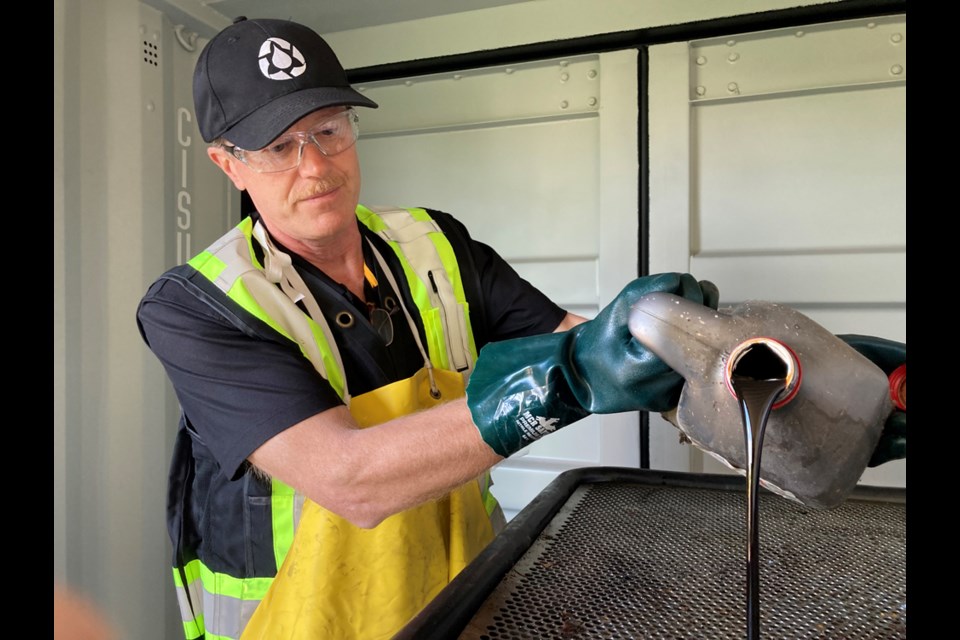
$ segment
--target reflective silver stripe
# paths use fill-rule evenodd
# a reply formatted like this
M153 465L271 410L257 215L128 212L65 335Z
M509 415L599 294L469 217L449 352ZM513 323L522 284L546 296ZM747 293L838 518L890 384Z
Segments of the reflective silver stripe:
M224 264L224 268L215 281L216 286L225 292L228 292L236 280L246 273L257 269L250 259L250 245L246 237L240 229L235 227L207 249L210 254L215 256Z
M183 623L195 622L202 617L205 634L227 638L238 639L259 604L260 600L244 600L212 592L205 588L199 577L188 585L191 601L187 600L185 588L177 588L176 592ZM191 612L190 602L202 604L198 610Z
M195 620L201 612L192 611L191 603L200 603L202 583L199 577L184 587L176 587L176 594L181 614L181 618L183 622L191 622ZM188 596L189 591L189 600Z
M238 640L260 602L259 600L243 600L219 594L214 594L204 588L203 599L204 626L206 635L210 635Z
M293 514L293 522L294 532L295 534L301 520L303 508L306 499L305 496L298 491L295 491L294 495Z
M399 228L392 228L384 229L381 233L386 239L403 244L413 241L432 232L443 232L433 220L414 221L416 220ZM389 223L397 218L389 215L389 212L382 211L379 213L384 222Z

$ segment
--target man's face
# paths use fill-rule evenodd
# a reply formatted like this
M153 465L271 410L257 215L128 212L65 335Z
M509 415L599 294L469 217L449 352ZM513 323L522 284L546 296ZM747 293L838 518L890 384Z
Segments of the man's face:
M238 189L246 189L267 227L282 243L293 248L300 243L309 244L329 240L349 225L356 225L355 210L359 200L360 184L360 169L355 145L333 156L326 156L311 142L303 146L300 166L276 173L258 173L223 149L215 147L208 148L208 155L230 178ZM285 133L310 130L344 110L343 107L332 107L311 113L293 124Z

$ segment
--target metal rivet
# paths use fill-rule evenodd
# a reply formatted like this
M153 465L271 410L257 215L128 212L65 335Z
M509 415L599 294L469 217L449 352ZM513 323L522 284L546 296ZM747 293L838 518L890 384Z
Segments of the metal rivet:
M567 67L569 63L568 61L562 61L559 63L560 67Z
M407 86L411 86L413 85L413 81L409 80L408 80L403 83Z
M561 109L566 109L570 106L569 105L568 101L564 100L565 101L561 101L560 106Z
M567 73L562 73L560 76L560 77L561 82L565 82L568 81L569 77L569 74Z
M695 90L698 96L702 96L706 94L706 88L703 86L697 86Z
M146 33L146 27L142 25L139 28L139 32L142 36L143 35Z
M366 87L360 86L355 88L360 92L364 92L368 89Z
M732 39L727 41L727 46L733 46L736 44L736 40L735 40Z
M737 83L733 82L732 82L727 85L727 88L730 93L734 93L739 94L739 88Z
M598 101L596 97L592 97L587 100L588 105L592 107L597 105Z
M460 80L462 77L462 75L460 74L454 74L453 77L454 80Z
M728 59L728 61L732 63L737 61L740 57L739 54L734 52L734 53L729 54Z
M904 70L902 65L896 64L890 68L890 70L891 74L896 75L900 75Z
M153 102L148 102L146 105L146 109L148 112L152 112L155 110L155 106Z
M896 33L892 35L890 39L892 43L897 43L901 42L903 38L901 33Z
M597 77L598 73L595 69L590 69L587 74L588 78L593 78Z
M706 57L702 56L698 56L696 59L696 63L699 65L705 65L707 61Z
M868 29L872 29L876 27L877 26L875 22L869 22L865 25Z
M803 37L805 34L805 32L801 30L798 30L795 34L796 37Z

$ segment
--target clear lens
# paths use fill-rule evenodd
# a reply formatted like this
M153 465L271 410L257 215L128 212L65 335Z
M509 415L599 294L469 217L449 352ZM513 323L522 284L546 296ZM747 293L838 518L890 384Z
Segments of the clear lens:
M262 150L249 151L234 147L233 154L255 171L262 173L286 171L299 166L304 145L312 141L325 156L332 156L340 153L353 146L357 139L359 129L358 124L359 118L351 108L320 124L307 131L293 132L282 135Z

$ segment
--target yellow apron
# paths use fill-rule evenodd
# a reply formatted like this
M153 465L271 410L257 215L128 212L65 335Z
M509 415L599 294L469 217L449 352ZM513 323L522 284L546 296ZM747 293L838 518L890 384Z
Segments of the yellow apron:
M443 498L391 516L373 529L362 529L307 499L293 544L268 593L257 608L241 639L379 640L392 637L435 596L493 539L494 532L481 497L480 481L470 481ZM427 371L422 368L415 376L356 397L350 400L350 412L361 427L374 425L439 404L431 396ZM444 401L464 395L464 380L459 373L435 369L432 373Z

